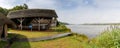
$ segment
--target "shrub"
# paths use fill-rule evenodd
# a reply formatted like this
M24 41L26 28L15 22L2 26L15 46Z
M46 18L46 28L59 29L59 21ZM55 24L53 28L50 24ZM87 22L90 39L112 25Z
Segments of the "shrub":
M91 46L94 46L102 48L120 48L120 29L114 29L110 31L108 31L110 30L106 31L99 36L95 38L95 39L90 42L90 44L95 44Z
M54 31L59 32L71 32L71 30L64 25L60 25L56 27L54 27L50 28Z

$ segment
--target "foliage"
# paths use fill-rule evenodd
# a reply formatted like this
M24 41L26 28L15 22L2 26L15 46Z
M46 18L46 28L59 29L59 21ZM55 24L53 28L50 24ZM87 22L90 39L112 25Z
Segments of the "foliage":
M16 6L9 10L10 11L14 11L19 10L28 9L28 8L27 4L23 4L23 5Z
M13 9L8 9L0 7L0 13L4 14L6 17L7 15L10 11L14 11L19 10L28 9L28 5L26 4L22 4L24 5L19 5L12 8Z
M69 23L63 22L58 21L59 25L62 25L60 24L65 25L69 25Z
M50 28L54 31L59 32L71 32L71 30L64 25L62 24L60 25L56 26L58 27L54 27Z
M89 48L120 48L120 29L119 28L115 28L111 30L108 30L103 33L99 36L91 40L89 43L85 43L84 46L84 47Z
M58 21L58 23L57 27L54 27L50 28L54 31L59 32L71 32L71 29L70 29L65 26L67 23L62 22Z
M9 14L8 13L8 9L0 7L0 13L4 14L5 15Z
M120 30L119 29L115 29L111 31L108 31L99 36L99 37L96 38L96 42L95 43L99 46L101 46L105 48L107 47L107 48L120 48L120 39L119 39L120 38ZM97 43L96 42L97 42Z

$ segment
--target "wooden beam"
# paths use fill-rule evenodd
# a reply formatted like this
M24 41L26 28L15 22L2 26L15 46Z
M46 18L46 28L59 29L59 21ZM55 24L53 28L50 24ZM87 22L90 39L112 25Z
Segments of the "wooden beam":
M33 19L33 22L39 23L38 22L36 19Z

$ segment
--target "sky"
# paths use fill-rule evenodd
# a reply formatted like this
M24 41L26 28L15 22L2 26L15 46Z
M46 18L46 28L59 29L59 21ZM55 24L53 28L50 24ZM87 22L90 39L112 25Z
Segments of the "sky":
M29 7L31 9L35 8L40 9L54 9L56 12L58 16L58 20L64 22L70 23L72 24L76 24L91 23L120 23L120 0L0 0L0 7L6 8L9 9L17 5L20 5L26 3Z

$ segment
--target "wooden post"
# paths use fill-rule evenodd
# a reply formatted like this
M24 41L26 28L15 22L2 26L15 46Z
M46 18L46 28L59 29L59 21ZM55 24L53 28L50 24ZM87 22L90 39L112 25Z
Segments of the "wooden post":
M38 18L38 29L40 32L40 18Z
M38 29L40 32L40 18L34 20L37 20L38 24Z
M52 21L52 19L50 19L48 25L47 29L49 29L51 25Z
M20 22L21 31L23 27L22 24L22 23L24 20L25 19L21 18L17 20Z
M7 24L5 24L4 27L4 36L5 34L4 38L7 39Z
M3 25L0 25L0 42L2 37L3 31Z
M57 20L56 17L54 21L56 22L54 23L56 28L57 24Z
M20 18L20 21L21 25L20 23L21 29L22 31L22 18Z

